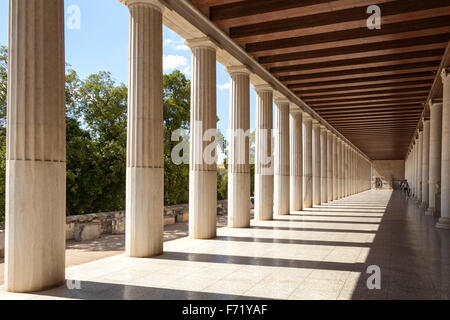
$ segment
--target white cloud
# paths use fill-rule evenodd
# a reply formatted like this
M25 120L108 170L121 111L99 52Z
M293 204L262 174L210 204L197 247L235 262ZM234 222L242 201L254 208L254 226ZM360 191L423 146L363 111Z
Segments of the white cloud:
M191 69L188 65L183 71L184 74L188 77L192 76L191 75Z
M166 55L168 56L164 56L163 63L163 69L166 70L171 70L183 67L185 67L188 65L188 61L186 57L177 55Z
M164 41L164 46L167 46L171 44L172 42L173 44L173 40L171 39L167 39L165 40Z
M217 86L219 90L229 90L231 87L231 83L229 82L221 85L219 85Z
M183 44L179 44L181 45L177 45L173 48L176 50L181 51L188 51L189 49L190 48Z

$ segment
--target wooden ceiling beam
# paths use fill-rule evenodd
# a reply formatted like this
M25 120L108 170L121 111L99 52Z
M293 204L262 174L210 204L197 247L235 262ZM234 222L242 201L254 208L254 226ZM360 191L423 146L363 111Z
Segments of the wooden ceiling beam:
M315 111L319 113L326 112L350 112L353 110L361 109L362 110L375 110L375 108L418 108L422 106L422 105L423 104L414 102L415 103L397 104L393 104L389 103L364 106L359 105L353 106L347 106L349 105L341 106L323 106L315 108Z
M284 0L261 0L245 3L238 3L212 7L210 17L212 21L222 28L227 28L245 25L278 20L282 17L287 18L292 18L328 12L331 8L335 11L358 7L367 7L370 5L377 5L385 2L389 2L394 0L341 0L337 1L323 0L304 0L300 1Z
M420 51L433 50L445 50L447 42L445 41L438 41L440 42L402 47L398 47L389 49L376 49L372 51L364 52L356 52L352 53L321 56L316 52L309 58L304 58L263 63L260 62L263 66L270 70L280 67L296 66L302 64L308 64L339 61L380 56L389 56L395 54L408 53Z
M305 102L314 107L316 107L330 104L334 106L339 105L345 105L348 103L356 103L354 102L367 103L394 102L399 100L404 101L408 100L418 102L418 103L422 102L424 103L427 96L427 93L416 93L418 94L408 93L410 94L405 94L393 96L392 97L380 98L371 99L365 98L347 99L343 99L335 100L331 102L330 101L310 102L306 100Z
M329 79L330 81L357 77L364 75L368 77L390 75L418 72L432 71L436 72L441 61L428 61L426 62L422 62L396 65L392 66L376 67L356 69L328 72L317 73L279 77L279 80L287 84L293 84L303 80L323 78Z
M450 27L448 23L450 16L444 16L440 17L433 17L428 19L412 21L409 23L383 24L382 28L374 32L366 27L350 30L292 38L246 44L246 49L252 56L257 57L269 56L324 49L325 48L336 48L361 44L371 44L404 39L427 36L449 32Z
M348 97L374 97L389 96L394 95L399 93L416 92L429 92L432 86L420 86L422 87L402 88L398 89L382 90L377 90L354 92L350 92L330 94L322 93L324 94L314 94L310 95L306 94L302 95L299 95L301 99L305 100L316 101L321 101L334 100L335 98Z
M248 0L189 0L192 4L198 8L204 8L216 6L233 4L241 2L251 2Z
M329 11L322 14L310 15L298 18L284 19L281 15L279 20L230 28L230 37L239 44L252 43L260 41L264 41L318 34L366 27L368 18L367 7L365 8L353 8L345 10L335 11ZM380 7L385 23L409 23L410 21L446 15L450 9L448 1L442 0L429 0L425 2L421 1L399 0L397 1L380 4Z
M337 85L347 85L354 84L359 85L370 84L380 82L385 82L389 81L396 82L400 82L400 80L410 80L411 78L419 80L434 78L433 72L429 71L425 72L418 72L394 75L383 76L369 77L356 77L349 79L326 81L315 81L305 82L297 84L291 84L287 86L291 89L310 87L326 86Z

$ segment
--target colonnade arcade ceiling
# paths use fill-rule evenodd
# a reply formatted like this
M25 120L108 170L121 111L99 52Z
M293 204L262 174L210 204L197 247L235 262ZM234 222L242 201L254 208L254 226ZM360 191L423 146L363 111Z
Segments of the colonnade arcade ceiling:
M189 0L202 12L286 86L373 160L382 159L404 159L422 116L428 117L429 108L428 99L442 97L440 70L444 65L449 66L450 12L450 0L341 0L337 1L323 0ZM367 20L371 15L367 10L370 5L378 5L381 15L380 28L368 29Z

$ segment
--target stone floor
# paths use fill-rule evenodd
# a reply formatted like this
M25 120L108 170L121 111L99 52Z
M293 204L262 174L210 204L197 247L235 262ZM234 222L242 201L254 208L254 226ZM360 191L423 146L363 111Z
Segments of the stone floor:
M333 203L285 216L276 216L274 221L258 222L252 221L252 227L248 229L219 228L217 238L212 240L196 240L182 238L165 243L165 253L159 257L146 259L129 258L122 254L67 268L67 279L80 280L80 289L68 290L67 286L33 294L10 294L0 290L0 299L237 299L380 299L450 299L450 231L434 228L435 219L424 215L414 202L405 199L402 193L387 191L368 191ZM381 290L368 290L366 283L368 278L367 269L371 264L381 268Z

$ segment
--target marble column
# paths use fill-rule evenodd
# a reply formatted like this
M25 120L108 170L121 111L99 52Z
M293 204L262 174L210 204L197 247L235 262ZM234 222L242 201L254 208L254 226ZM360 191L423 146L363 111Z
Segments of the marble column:
M428 198L429 202L426 214L429 215L435 215L436 211L436 204L437 184L441 184L441 171L442 129L442 101L430 101L430 141L429 164L429 196Z
M418 190L417 191L417 202L420 204L422 201L422 163L423 135L423 131L421 130L419 131L418 150L418 155L417 153L418 160L417 165L418 163L417 178L418 178L417 185Z
M338 146L338 142L337 138L334 134L333 137L332 142L333 158L333 200L337 200L339 198L338 193Z
M344 144L344 195L345 197L349 196L349 187L348 183L349 179L348 180L349 168L349 161L348 154L349 156L348 149L348 145L346 144Z
M256 116L256 129L255 162L255 203L254 208L255 220L271 220L273 217L274 181L273 168L272 145L273 111L273 90L268 84L254 86L257 95Z
M422 202L421 207L425 209L428 207L429 185L429 152L430 130L430 120L424 120L423 140L422 161Z
M327 174L328 172L327 149L328 143L328 135L327 131L328 131L324 126L320 126L320 143L321 169L321 203L327 203L328 201L328 194L327 196L328 188L327 184L328 182Z
M318 121L314 120L313 121L312 144L313 158L312 156L313 178L313 205L320 205L321 201L321 152L320 125Z
M450 142L450 68L446 66L441 73L443 86L443 96L442 119L442 148L441 165L442 163L441 172L441 216L436 226L439 228L450 229L450 146L449 148Z
M333 134L329 131L327 129L327 201L325 202L331 202L333 199Z
M286 99L276 99L275 102L276 106L275 119L275 159L274 182L274 215L288 215L290 207L290 172L289 137L290 133L289 124L289 112L290 102Z
M249 146L250 124L250 71L244 66L234 66L226 68L230 76L231 80L230 97L229 129L228 180L228 227L233 228L246 228L250 226L250 163Z
M294 104L290 114L290 211L301 211L303 208L303 135L302 125L303 117L303 112L298 109Z
M312 208L313 204L313 169L312 165L313 157L312 134L313 128L311 115L304 113L303 116L303 208Z
M11 292L31 292L45 289L62 284L65 280L65 229L66 191L65 106L65 60L64 37L64 0L45 0L21 1L10 1L8 81L7 100L6 192L5 277L4 289Z
M337 144L337 198L340 199L342 198L342 144L340 139L338 137Z
M215 134L217 122L216 103L216 45L208 38L198 38L185 41L186 45L191 48L192 56L191 105L190 160L189 195L189 234L192 239L210 239L216 237L217 210L217 172L215 139L210 135Z
M162 253L163 249L164 181L163 112L162 79L163 68L162 53L162 14L163 6L156 1L146 2L128 1L130 16L130 44L129 77L130 81L128 97L127 165L126 182L126 254L132 257L151 257ZM141 41L142 37L149 41Z

